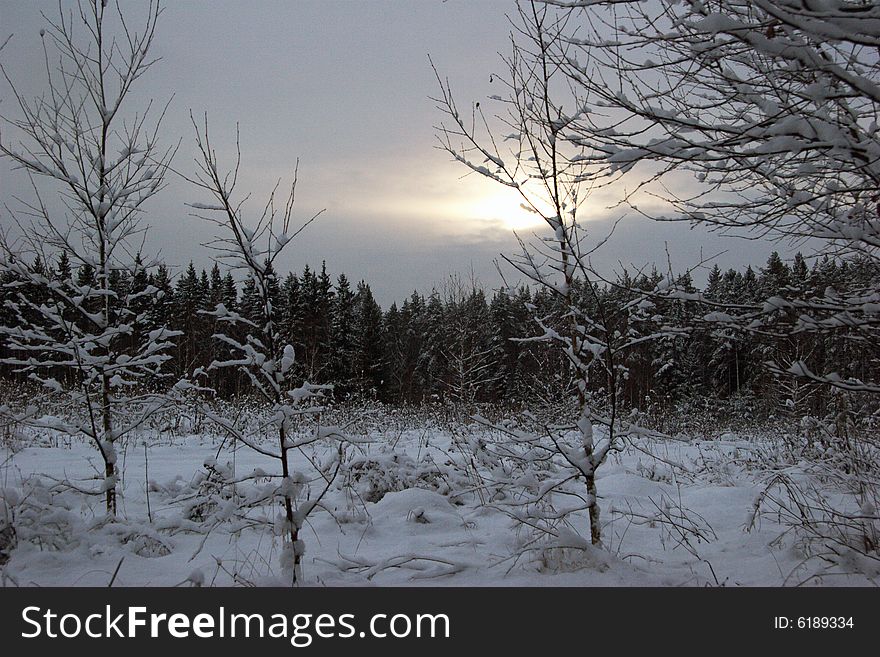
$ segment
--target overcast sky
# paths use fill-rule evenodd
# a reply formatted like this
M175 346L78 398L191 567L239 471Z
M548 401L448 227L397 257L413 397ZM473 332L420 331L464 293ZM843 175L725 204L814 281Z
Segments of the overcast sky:
M212 137L221 156L231 156L236 121L240 124L243 159L241 187L262 198L279 178L288 179L299 157L298 213L302 219L325 207L327 212L287 249L283 267L296 270L326 260L329 272L369 281L383 307L417 289L426 293L452 273L473 274L490 289L500 284L492 259L515 248L511 227L525 228L515 200L492 183L470 175L436 148L433 127L441 117L428 97L437 91L428 55L452 83L460 105L500 92L489 83L489 74L500 69L498 52L508 50L508 13L515 8L510 0L355 1L343 0L254 2L210 0L168 3L160 20L153 53L163 58L138 84L129 107L135 109L149 98L164 102L174 96L164 126L168 144L183 138L174 166L191 173L195 146L188 112L209 113ZM775 245L711 235L702 230L626 217L598 260L603 265L665 263L667 247L675 267L684 267L700 256L728 251L717 260L720 265L761 264ZM176 180L149 205L150 247L178 270L192 259L199 266L210 266L210 253L201 245L211 237L212 227L189 215L185 202L210 201L184 182ZM55 16L56 2L0 0L0 41L15 34L0 56L16 84L28 94L38 93L45 78L40 47L41 10ZM615 200L609 191L587 208L592 234L602 236L621 211L607 209ZM0 163L0 200L10 203L12 194L26 194L26 178ZM0 85L1 111L14 116L5 83Z

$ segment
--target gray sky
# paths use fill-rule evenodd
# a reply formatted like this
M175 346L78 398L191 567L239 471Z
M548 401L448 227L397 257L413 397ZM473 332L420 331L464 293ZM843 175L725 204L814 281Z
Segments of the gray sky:
M188 112L209 113L212 138L221 157L231 158L236 121L240 123L243 159L241 187L264 199L278 178L288 179L298 156L301 160L298 193L299 216L305 218L323 207L327 212L288 248L283 266L294 270L326 260L330 272L369 281L383 307L416 289L426 293L452 273L473 274L489 288L500 284L492 259L515 248L511 227L528 230L515 198L492 183L469 175L435 147L433 127L441 118L428 97L437 91L427 55L451 81L460 105L500 92L489 83L489 73L501 69L498 52L508 50L506 13L515 9L512 0L260 1L206 0L168 3L160 20L153 53L163 58L138 84L129 107L135 108L146 99L173 100L164 125L168 143L183 139L174 167L191 173L195 146ZM683 267L704 255L728 251L716 261L723 267L764 261L774 245L710 235L703 230L627 217L596 261L603 267L658 262L665 269L667 248L675 267ZM212 227L189 215L184 203L209 200L184 182L176 180L149 207L149 248L177 268L191 260L208 267L210 254L201 244L211 237ZM55 16L56 2L0 0L0 43L11 33L15 35L0 56L21 91L35 95L44 80L40 43L41 9ZM615 200L609 190L589 204L591 233L601 237L621 211L607 209ZM8 202L13 194L26 194L26 177L0 163L0 200ZM2 102L0 111L14 116L12 103ZM9 97L5 81L0 87L0 99Z

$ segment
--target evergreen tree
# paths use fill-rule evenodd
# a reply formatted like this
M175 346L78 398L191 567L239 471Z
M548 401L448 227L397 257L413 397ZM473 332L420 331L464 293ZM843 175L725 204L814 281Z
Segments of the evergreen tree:
M266 277L270 303L278 312L277 332L282 340L295 348L297 375L306 380L336 384L337 396L352 392L394 403L417 403L431 399L449 399L463 402L488 401L510 404L526 400L555 403L564 400L571 372L568 360L542 342L517 340L534 330L533 316L545 317L548 325L565 330L565 312L554 295L540 289L534 296L527 287L496 292L489 302L481 288L450 284L443 297L434 289L427 299L416 292L383 314L365 280L353 291L345 273L330 286L325 264L318 273L305 265L301 277L289 272L281 282L268 264ZM830 399L823 391L807 393L807 388L765 373L764 362L810 361L818 370L838 369L864 380L874 379L880 358L868 344L858 349L838 330L786 333L783 327L798 320L795 310L780 310L771 321L784 323L758 332L701 320L694 305L677 299L622 312L640 290L654 290L663 277L654 270L634 278L625 272L614 285L574 283L571 297L586 316L595 316L599 302L614 310L613 330L634 338L669 325L691 327L689 334L645 342L627 352L618 365L627 375L618 378L620 400L638 408L650 397L667 405L692 398L753 398L766 410L784 404L784 413L820 413ZM222 274L218 265L197 274L192 262L173 286L164 264L149 273L137 256L131 273L111 272L110 285L115 312L142 318L133 323L130 338L133 343L154 327L173 326L184 333L174 338L175 356L163 365L163 371L185 373L231 358L231 352L219 342L207 339L220 329L211 313L219 303L260 325L265 309L252 279L245 279L241 297L231 273ZM730 313L762 305L768 295L821 303L854 294L873 295L880 277L875 261L865 257L841 261L826 256L809 267L799 252L788 266L774 253L757 275L752 268L722 270L716 265L710 271L702 294L713 312L729 305ZM69 259L61 253L51 269L38 257L27 269L51 280L70 280L71 289L83 291L96 284L95 270L87 262L74 272ZM208 383L221 395L251 391L248 380L214 369ZM223 328L240 340L246 336L244 324ZM688 276L676 285L690 295L697 291ZM604 380L592 380L590 392L603 394ZM2 302L17 288L9 285L2 288ZM1 283L10 281L12 273L6 272ZM95 294L86 301L96 305Z
M382 328L384 351L386 356L384 360L384 388L386 401L402 401L405 393L405 337L406 327L396 303L392 303L388 310L384 315Z
M383 338L383 315L381 309L375 300L369 285L362 280L358 285L355 301L353 360L353 371L357 388L361 394L375 397L382 388L385 357Z
M204 346L206 336L203 328L204 322L203 317L199 315L199 311L204 309L203 292L199 277L193 263L190 262L183 276L178 279L174 292L174 316L172 322L172 326L183 333L182 338L177 342L176 359L177 374L182 376L191 374L196 368L204 365L201 353Z
M329 319L326 311L329 306L329 290L319 281L318 277L306 264L300 278L300 308L302 312L302 320L299 335L299 342L302 346L302 358L298 360L304 368L304 375L307 380L312 381L323 380L323 371L326 365L326 356L329 334Z
M299 279L293 273L289 273L285 278L281 288L281 295L284 300L284 312L282 316L282 334L287 343L292 345L297 353L301 354L304 347L302 339L302 332L304 317L304 311Z
M766 265L760 270L759 285L759 289L764 298L779 294L785 290L791 283L791 269L783 262L778 253L774 251L768 258Z
M425 303L423 297L415 290L400 308L400 317L403 331L398 363L398 377L401 382L401 391L404 401L413 402L420 402L424 399L427 385L424 370L420 367L425 361L423 355L424 337L425 333L424 316Z
M62 251L59 257L55 272L56 281L65 282L70 282L72 275L72 269L69 257L66 251Z
M758 278L751 266L748 266L742 275L741 294L738 298L740 303L745 303L754 302L758 300L760 296L760 287Z
M145 268L140 253L135 256L133 271L128 285L129 293L129 309L132 313L133 318L131 348L142 341L148 330L147 324L151 307L156 302L155 295L151 293L150 288L149 274Z
M237 310L239 307L237 286L231 272L227 272L223 279L222 296L222 302L228 310Z
M419 366L424 375L427 394L432 397L439 397L447 393L448 376L447 353L449 323L446 314L446 309L439 293L434 289L427 300L424 317L425 333L425 345L421 355L422 361Z
M329 378L337 387L337 398L350 392L355 374L353 364L355 345L354 331L355 327L355 294L351 289L348 279L344 274L340 274L338 278L330 308L330 322L329 359L330 363Z
M799 252L795 255L791 269L791 284L794 292L797 296L802 298L807 294L810 282L810 271L805 259L802 254Z
M212 267L210 275L209 288L209 302L208 306L213 310L220 303L224 303L224 284L222 275L220 271L218 263L215 262Z
M152 330L161 326L171 326L174 315L175 298L170 276L167 267L161 263L157 268L155 273L148 276L149 284L157 290L156 300L151 306L148 312L148 328Z
M706 298L713 301L720 301L723 287L723 282L721 270L717 264L715 264L708 275L707 282L704 292Z

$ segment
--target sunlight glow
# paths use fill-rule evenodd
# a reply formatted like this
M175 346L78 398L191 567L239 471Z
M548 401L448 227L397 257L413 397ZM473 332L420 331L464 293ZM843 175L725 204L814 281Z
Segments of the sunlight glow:
M422 228L428 227L433 233L456 236L509 236L511 231L528 233L546 226L541 216L522 207L523 199L518 191L476 175L461 176L459 171L453 166L426 171L416 162L404 168L406 174L389 177L382 174L392 166L375 169L381 173L365 177L363 185L346 196L358 200L350 209L338 204L333 210L338 213L352 212L364 216L370 215L383 222L397 221L401 227L410 226L414 218L423 218ZM549 214L550 210L541 199L540 189L529 191L531 197Z
M537 214L529 211L522 206L522 198L515 190L500 188L467 201L466 203L465 216L499 224L508 230L522 230L539 226L543 224L542 218Z

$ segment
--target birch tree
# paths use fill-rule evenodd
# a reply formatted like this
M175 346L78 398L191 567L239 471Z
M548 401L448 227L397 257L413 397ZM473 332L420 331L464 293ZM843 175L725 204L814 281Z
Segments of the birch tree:
M687 221L750 238L801 243L824 255L871 263L866 269L876 273L880 243L880 144L877 119L880 108L880 5L875 1L725 0L644 3L627 0L545 0L568 26L555 45L554 56L577 92L591 98L590 109L566 137L571 144L590 144L595 181L627 191L626 203L653 218ZM768 486L765 499L775 499L827 562L851 566L866 556L876 569L877 447L872 421L880 386L862 364L877 359L880 339L880 279L874 274L860 284L841 291L830 285L807 294L790 285L747 304L718 303L700 295L679 295L708 307L698 321L778 345L845 340L860 357L819 360L825 349L769 349L763 370L777 377L794 377L807 386L824 389L836 401L836 411L817 423L834 445L835 459L824 453L809 464L820 483L803 484L782 474ZM823 488L830 467L831 479L853 495L858 510L830 502ZM803 393L788 385L792 403Z
M41 385L46 394L23 413L3 409L17 421L88 438L103 459L104 470L100 486L83 490L104 496L107 514L117 514L117 443L168 402L168 398L148 391L157 380L173 333L163 326L144 333L144 308L161 295L152 285L136 291L115 290L111 280L122 274L142 278L145 265L137 254L143 244L145 204L161 190L173 147L161 146L160 129L163 112L153 121L150 103L133 113L126 102L135 83L154 67L150 54L161 9L156 1L142 7L138 26L116 3L83 0L75 5L60 5L57 18L46 18L46 27L40 31L46 77L44 93L36 98L26 98L2 64L0 70L10 89L14 116L3 114L0 151L6 162L28 174L32 199L19 201L15 210L6 209L12 224L0 234L0 269L7 273L7 309L15 319L1 329L12 355L5 361ZM73 267L95 272L85 281L58 281L31 264L35 258L51 263L60 253ZM71 401L76 411L68 420L43 414L51 396ZM73 381L70 387L59 382L60 372Z
M565 137L573 144L590 144L595 181L627 192L624 201L639 212L657 219L687 221L748 238L802 243L822 254L877 260L880 235L880 145L877 120L880 107L880 6L875 2L772 0L729 0L647 3L618 0L546 0L546 6L557 6L568 25L553 51L571 84L592 102ZM880 324L878 281L841 295L832 288L806 299L784 292L716 317L745 328L782 337L800 334L845 334L861 348L874 349ZM772 372L851 392L880 393L878 384L846 371L815 371L808 360L792 359L768 363Z
M206 117L202 128L194 122L199 156L196 176L190 181L210 197L210 203L190 203L195 215L217 226L220 235L208 245L216 252L216 258L234 271L245 274L250 284L256 311L248 318L221 303L205 313L230 330L220 330L212 336L232 354L228 359L211 363L209 370L235 370L246 376L256 394L271 407L270 422L264 429L274 440L274 446L264 446L259 436L250 434L220 415L207 411L209 417L237 441L258 453L277 461L281 472L270 486L257 489L243 503L248 506L277 501L282 507L281 519L274 525L285 543L281 558L282 570L290 576L293 586L302 581L301 563L305 548L302 531L309 514L317 507L333 483L342 464L344 435L339 427L322 426L319 420L308 425L307 420L318 418L323 410L322 399L332 391L333 385L318 385L296 379L296 355L293 345L285 343L280 309L273 303L278 285L273 264L295 237L322 213L317 213L297 228L292 226L297 177L295 172L287 198L277 206L274 189L259 216L249 223L243 210L246 197L238 197L237 185L241 158L239 149L234 167L227 173L222 170L210 140ZM313 461L304 451L309 446L329 446L329 459ZM293 458L299 452L303 457L302 467L295 468ZM309 476L309 463L314 474Z
M587 512L591 544L602 545L602 527L596 480L597 470L625 440L649 433L629 420L620 403L621 384L627 373L622 356L640 343L682 335L686 330L665 325L659 317L650 325L652 303L645 294L614 308L597 295L597 276L589 257L606 243L607 237L588 235L580 220L592 182L590 144L568 140L567 136L587 111L586 99L569 83L563 66L567 20L535 2L519 5L509 55L503 57L505 73L490 78L502 90L488 99L502 109L493 115L475 102L466 113L458 108L449 82L437 74L439 94L434 100L444 119L437 128L438 147L470 171L519 193L523 208L541 218L545 231L530 240L519 236L520 252L502 257L513 270L553 297L557 310L543 316L530 304L537 335L521 337L523 341L543 341L554 345L563 353L576 382L576 416L548 421L531 420L532 428L494 426L506 439L494 449L494 456L509 463L500 470L519 473L512 479L535 483L514 505L513 516L556 540L572 532L564 526L576 512ZM553 493L576 502L559 512L540 509ZM662 295L676 287L668 278L657 292ZM582 295L591 296L596 312L587 312ZM597 378L603 383L598 395L590 387ZM572 490L571 482L581 482L583 489Z

